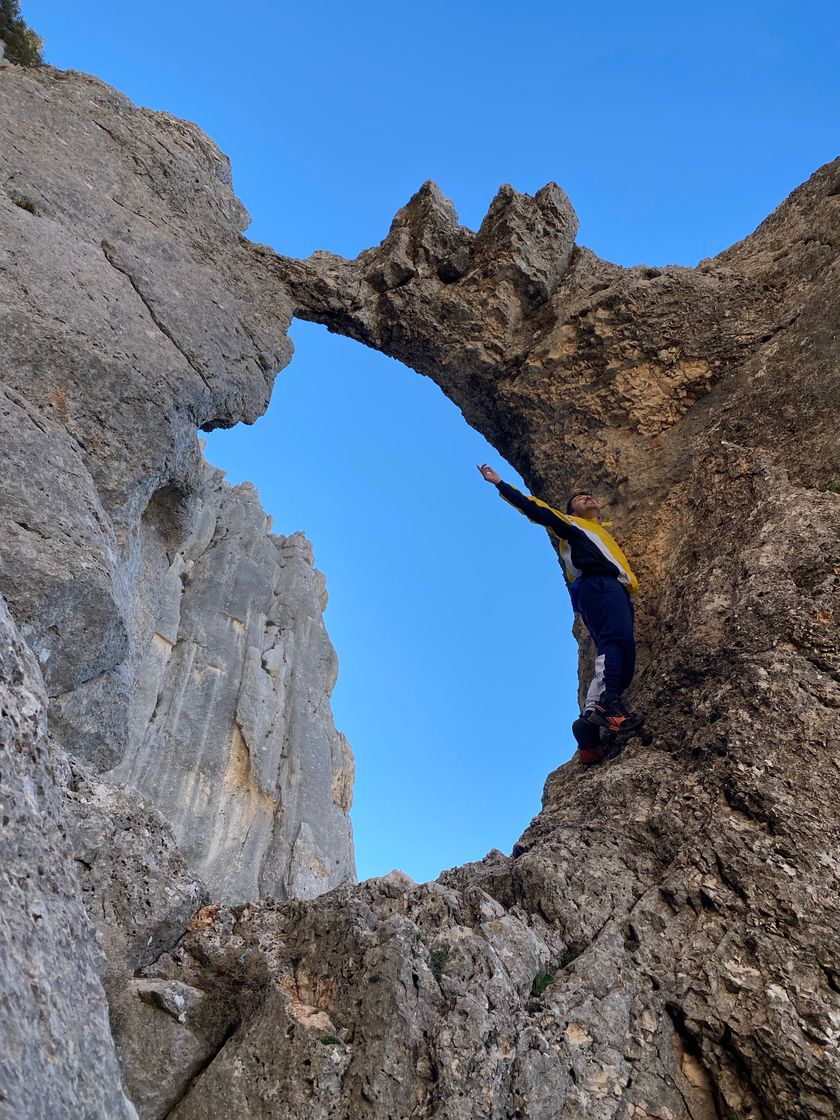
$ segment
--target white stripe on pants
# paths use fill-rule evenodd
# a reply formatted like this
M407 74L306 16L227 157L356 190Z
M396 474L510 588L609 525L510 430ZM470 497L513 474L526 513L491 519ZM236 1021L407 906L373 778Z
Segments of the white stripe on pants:
M594 710L600 698L601 693L604 689L604 681L605 659L605 655L597 655L595 661L595 672L587 691L584 707L584 713Z

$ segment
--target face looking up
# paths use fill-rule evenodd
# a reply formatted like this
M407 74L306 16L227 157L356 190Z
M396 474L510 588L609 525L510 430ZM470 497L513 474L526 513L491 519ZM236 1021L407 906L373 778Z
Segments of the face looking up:
M575 516L591 519L595 519L598 515L600 511L600 506L596 499L586 492L575 496L572 505L572 511Z

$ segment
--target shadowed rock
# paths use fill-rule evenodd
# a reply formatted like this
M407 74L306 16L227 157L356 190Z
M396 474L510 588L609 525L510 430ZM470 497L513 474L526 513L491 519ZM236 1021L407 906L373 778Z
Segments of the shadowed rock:
M137 1115L123 1095L117 1059L108 1024L108 1010L99 975L104 959L83 906L75 876L72 848L65 829L61 792L46 736L46 695L37 664L14 626L5 603L0 597L0 803L2 814L0 837L0 984L3 1027L0 1048L0 1115L11 1118L83 1116L92 1120L129 1120Z

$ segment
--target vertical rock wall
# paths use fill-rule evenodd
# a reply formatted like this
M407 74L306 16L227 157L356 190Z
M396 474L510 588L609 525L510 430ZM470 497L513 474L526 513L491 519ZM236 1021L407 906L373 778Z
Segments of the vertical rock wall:
M153 811L143 844L143 803L73 765L67 786L83 886L111 956L108 994L126 1081L145 1118L269 1117L590 1120L808 1120L835 1117L840 1093L837 710L840 705L840 462L837 451L840 162L822 169L742 244L695 268L619 268L574 245L575 217L563 192L551 185L532 199L503 187L476 235L458 225L452 206L429 184L396 217L386 241L349 262L325 253L301 263L245 243L224 157L192 126L138 110L92 78L0 69L0 130L9 157L0 202L5 231L0 287L4 535L0 584L45 670L55 733L81 757L146 789L225 894L267 889L277 864L300 895L336 880L295 782L304 767L317 794L316 819L338 821L348 802L349 764L324 708L335 665L320 624L323 588L299 539L272 538L251 488L227 489L199 457L194 430L254 417L264 407L273 372L289 356L283 331L293 310L400 358L436 381L549 502L560 505L576 484L605 489L642 582L638 613L642 656L633 699L647 714L655 739L588 773L571 763L548 777L541 811L516 847L417 887L398 874L310 899L202 907L176 939L203 888L179 860ZM14 965L1 990L15 1022L1 1057L9 1100L20 1101L20 1068L36 1087L35 1115L124 1114L93 970L96 958L69 879L54 781L47 772L34 671L5 620L14 654L3 658L4 724L4 906L0 927ZM71 1015L63 986L81 985L79 1045L44 1067ZM112 841L123 824L133 844Z
M105 963L76 885L73 847L66 831L61 792L46 739L46 697L38 667L19 635L4 602L0 599L0 930L0 1115L6 1120L46 1120L74 1116L92 1120L128 1120L136 1114L123 1095L118 1064L108 1024L108 1010L99 976Z
M137 109L115 90L81 74L4 67L0 73L0 143L4 158L0 194L0 512L0 589L41 666L50 699L50 731L75 756L138 787L167 816L192 864L214 895L231 902L266 893L312 895L355 876L349 817L353 771L349 747L333 726L328 704L337 667L323 627L324 588L304 539L271 537L253 490L227 488L201 457L195 430L251 421L266 408L274 376L290 357L288 302L272 280L263 289L260 270L240 235L248 217L232 193L229 162L196 127L168 116Z
M337 660L321 620L326 601L324 578L313 568L311 547L303 536L274 536L253 485L228 486L219 471L206 467L186 535L172 537L173 497L164 494L148 508L143 518L141 599L148 607L146 654L139 667L129 750L109 777L139 789L156 804L174 829L182 852L219 900L244 901L264 896L311 897L354 878L349 810L352 797L353 763L349 745L333 724L329 700L337 675Z

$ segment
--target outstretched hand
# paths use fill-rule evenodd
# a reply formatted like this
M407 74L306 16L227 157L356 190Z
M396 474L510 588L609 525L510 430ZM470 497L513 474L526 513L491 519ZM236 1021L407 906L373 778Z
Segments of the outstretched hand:
M486 464L484 464L477 467L484 479L489 482L495 484L501 482L501 476L493 468Z

